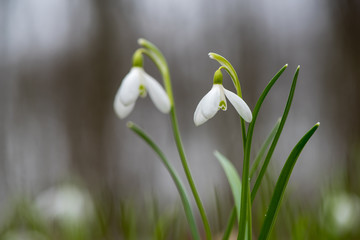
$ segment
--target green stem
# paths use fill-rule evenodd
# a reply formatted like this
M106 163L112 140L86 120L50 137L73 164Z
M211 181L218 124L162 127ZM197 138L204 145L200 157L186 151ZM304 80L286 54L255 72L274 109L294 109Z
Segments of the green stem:
M248 238L246 239L251 240L252 240L252 222L251 209L252 211L251 206L251 204L248 204L248 208L247 223L247 228ZM250 202L250 200L251 196L250 191L248 191L248 202ZM249 188L250 190L250 185Z
M176 172L160 149L148 135L141 129L133 123L132 122L128 122L127 126L133 131L141 137L158 155L163 163L170 174L179 192L183 205L185 212L190 228L193 238L197 240L200 240L200 236L197 229L193 213L192 212L190 205L185 189Z
M209 223L202 203L194 182L192 175L190 171L185 153L182 142L178 125L173 94L170 75L167 63L163 55L157 47L148 41L144 39L139 39L139 44L146 48L144 52L147 55L152 59L157 66L160 71L162 75L166 91L170 100L172 106L170 112L173 133L176 144L181 161L184 171L192 192L196 203L199 210L200 214L204 227L206 235L206 239L211 240L212 236Z
M212 240L210 226L207 218L206 213L197 190L191 173L189 168L184 150L181 139L179 130L176 116L175 107L173 106L170 113L173 129L174 136L175 140L183 167L185 173L198 208L202 219L206 234L206 239L210 240L211 238Z

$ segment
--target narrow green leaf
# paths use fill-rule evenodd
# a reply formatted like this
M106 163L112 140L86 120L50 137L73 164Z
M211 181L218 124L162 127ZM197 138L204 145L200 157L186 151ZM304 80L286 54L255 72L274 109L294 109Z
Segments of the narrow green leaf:
M238 219L239 221L240 211L240 207L241 201L240 197L241 193L241 181L239 176L235 168L231 162L223 155L219 152L215 150L214 154L220 163L226 175L231 188L236 208L237 211L236 211Z
M174 168L172 166L163 153L160 149L154 142L145 132L132 122L128 122L127 127L129 128L145 141L157 154L162 162L165 166L172 178L177 188L182 202L191 232L194 239L199 240L200 240L200 236L198 231L197 228L193 212L190 205L188 196L187 195L184 187Z
M255 158L254 162L250 170L250 178L251 180L253 176L259 165L261 160L263 159L265 152L268 148L274 137L279 127L281 118L279 118L279 119L264 142L261 147Z
M246 224L247 224L246 235L246 239L248 240L252 240L252 220L251 209L252 211L251 206L251 204L248 204L248 206L247 211L248 211L247 215L247 219ZM248 193L248 202L251 203L250 198L251 198L250 191ZM250 190L250 187L249 188Z
M259 174L256 180L255 184L251 193L251 198L252 202L254 201L257 191L259 188L264 175L266 171L271 158L276 146L284 126L290 109L294 94L298 77L300 66L298 66L294 75L292 84L288 98L287 103L285 107L284 112L281 118L280 124L272 143L266 156L263 164Z
M273 195L268 209L265 217L264 222L260 231L259 240L266 240L270 235L272 229L274 225L279 208L284 195L285 190L294 166L301 152L308 141L317 129L321 123L317 123L303 136L293 149L285 163L285 164L276 183Z
M234 206L231 211L226 228L224 232L224 234L222 240L228 240L232 231L233 226L235 222L236 216L236 207Z
M265 98L272 87L287 67L287 63L286 65L282 67L278 73L274 76L265 88L258 100L253 111L253 121L249 124L248 131L246 137L246 141L244 153L243 169L242 178L242 183L247 182L242 189L241 194L241 198L242 200L241 205L241 209L246 209L244 211L240 210L240 215L238 239L245 239L246 233L246 223L251 216L247 216L247 212L248 204L251 204L252 202L248 202L248 195L250 190L249 186L250 186L249 174L250 162L250 154L252 139L254 128L259 111Z

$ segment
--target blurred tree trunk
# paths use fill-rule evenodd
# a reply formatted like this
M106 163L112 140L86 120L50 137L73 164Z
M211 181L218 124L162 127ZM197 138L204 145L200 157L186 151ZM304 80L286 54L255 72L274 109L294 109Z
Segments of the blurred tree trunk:
M329 49L329 51L333 51L337 53L336 58L332 64L328 64L329 68L334 65L334 68L330 69L328 79L333 79L329 84L328 89L329 97L335 99L336 103L331 109L335 113L337 126L342 130L345 137L348 154L346 158L347 174L350 189L354 185L358 185L356 180L357 176L354 159L349 156L355 146L360 140L360 113L359 109L360 99L360 26L360 2L357 0L346 0L342 1L332 0L331 12L333 23L333 30L338 49ZM339 99L343 99L343 102L338 102ZM340 94L343 98L338 97Z
M113 60L112 53L114 46L114 21L112 21L112 15L109 13L110 7L109 1L95 0L92 3L96 14L95 18L97 23L94 37L87 49L89 52L81 59L79 63L70 62L66 71L67 76L64 88L64 96L66 96L65 106L65 120L69 138L70 154L70 160L72 164L72 169L88 183L92 186L105 184L108 167L107 160L105 153L106 140L104 136L104 130L109 113L112 109L112 95L111 82L114 75L111 68ZM74 57L69 59L77 59L76 55ZM63 84L61 78L59 84Z

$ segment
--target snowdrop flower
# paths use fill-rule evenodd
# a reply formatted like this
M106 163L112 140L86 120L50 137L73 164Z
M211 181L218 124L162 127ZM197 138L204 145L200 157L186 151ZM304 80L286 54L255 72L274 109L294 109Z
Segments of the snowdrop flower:
M245 102L239 96L232 92L224 88L222 84L222 78L221 67L214 73L214 78L213 85L210 91L202 98L197 107L194 114L194 122L196 126L198 126L204 123L215 115L219 109L225 111L227 110L227 106L226 97L234 107L240 116L247 122L252 122L252 114L249 108Z
M45 191L38 196L35 201L35 207L38 211L43 219L50 221L57 221L65 226L70 225L74 226L83 224L92 219L94 215L94 205L92 200L90 196L86 191L79 188L74 185L62 185L64 186L54 187L49 189Z
M324 226L330 232L338 236L345 235L354 231L359 227L360 215L360 198L356 195L344 192L337 193L332 193L326 196L325 196L321 211L321 219Z
M125 77L122 82L116 95L114 102L114 109L117 115L122 119L128 116L134 107L136 101L139 96L144 98L147 94L148 90L150 97L155 105L161 112L166 113L170 111L171 106L169 98L167 94L158 81L157 81L145 72L143 68L143 61L142 54L140 50L139 50L134 53L133 60L133 66L130 71Z

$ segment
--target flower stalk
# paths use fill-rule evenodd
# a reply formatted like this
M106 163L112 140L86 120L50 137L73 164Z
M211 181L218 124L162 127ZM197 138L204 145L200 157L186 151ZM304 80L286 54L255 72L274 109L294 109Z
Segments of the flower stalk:
M208 240L212 239L212 236L209 222L206 213L199 195L194 182L188 163L183 146L178 125L175 107L172 88L171 80L168 66L166 61L163 55L157 47L148 41L144 39L139 39L138 42L141 46L145 48L144 53L149 56L151 60L155 63L159 70L162 76L164 83L166 91L169 97L171 106L170 113L171 120L173 132L174 137L178 151L184 171L192 192L202 220L203 224L205 230L206 238Z

